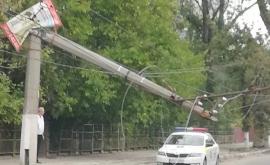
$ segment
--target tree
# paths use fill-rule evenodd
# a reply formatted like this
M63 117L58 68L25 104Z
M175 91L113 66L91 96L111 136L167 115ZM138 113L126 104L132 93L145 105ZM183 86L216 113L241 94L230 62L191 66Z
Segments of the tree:
M23 103L22 95L21 91L16 88L16 87L2 71L0 74L0 100L1 98L0 107L0 125L6 125L4 124L11 125L17 125L20 123L21 119L22 101Z
M267 98L269 91L263 91L257 92L252 94L250 106L244 115L244 119L248 117L255 129L254 147L264 147L266 138L267 136L270 111L269 110L269 102ZM270 60L269 55L268 57L269 51L253 42L252 41L248 46L250 49L250 57L246 59L245 63L246 63L247 70L245 74L245 78L247 82L252 82L251 86L258 87L263 87L268 86L270 78L270 71L268 67Z
M0 107L0 125L8 125L10 126L19 125L21 121L21 115L23 107L23 89L24 71L24 66L26 65L26 61L23 57L14 55L17 54L13 50L8 41L2 38L0 40L0 100L1 98ZM9 0L4 3L0 3L0 9L1 7L0 16L0 22L3 22L7 20L12 17L14 13L9 10L14 10L15 11L22 7L22 1L17 1ZM0 35L3 36L2 31Z
M270 2L266 0L257 0L257 3L259 7L261 17L268 31L268 34L270 34L270 12L269 8Z
M178 27L180 31L188 27L187 36L192 43L194 52L204 52L205 56L205 65L207 68L206 74L207 78L205 85L205 91L212 93L224 93L225 91L242 90L249 87L251 80L247 80L245 76L247 71L247 67L245 63L245 59L250 57L254 51L252 48L257 47L263 47L255 43L255 40L261 42L259 38L254 39L250 33L250 29L246 27L242 29L236 24L237 19L241 16L248 10L256 4L256 2L243 9L241 5L235 6L229 1L219 0L213 1L204 0L200 1L180 1L180 17L185 19L184 24L179 23ZM243 96L241 101L240 99L234 101L234 105L243 106L242 111L244 116L246 114L252 101L248 96ZM243 126L244 130L248 130L250 125L248 117L243 120ZM232 115L237 117L233 121L241 125L236 119L242 120L239 114L235 115L230 113L226 114L222 114L219 116L227 115L231 118ZM231 106L227 105L229 111ZM225 118L220 118L223 120L228 120ZM218 99L212 101L218 102ZM255 78L256 75L252 74ZM245 1L241 1L242 4Z

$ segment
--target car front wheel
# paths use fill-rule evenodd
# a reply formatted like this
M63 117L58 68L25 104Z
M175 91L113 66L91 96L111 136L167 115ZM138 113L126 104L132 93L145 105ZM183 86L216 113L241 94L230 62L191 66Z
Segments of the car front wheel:
M203 165L207 165L207 161L205 157L203 164Z
M220 165L219 164L220 159L219 161L219 155L216 160L216 165Z

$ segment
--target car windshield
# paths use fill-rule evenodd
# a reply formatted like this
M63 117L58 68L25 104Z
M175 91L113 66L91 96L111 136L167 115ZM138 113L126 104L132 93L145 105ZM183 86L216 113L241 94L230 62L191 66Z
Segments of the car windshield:
M196 146L200 146L204 145L204 137L199 135L172 135L166 140L165 144L178 145L187 145Z

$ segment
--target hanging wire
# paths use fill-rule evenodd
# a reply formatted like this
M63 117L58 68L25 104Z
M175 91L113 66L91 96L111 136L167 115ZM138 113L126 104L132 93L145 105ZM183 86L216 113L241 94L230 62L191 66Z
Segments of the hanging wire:
M31 59L39 61L42 63L54 64L52 65L54 65L63 67L73 69L85 70L90 71L102 73L106 74L115 75L115 73L104 71L100 71L95 69L91 69L80 67L73 66L59 63L54 62L46 60L41 59L43 60L41 60L34 58ZM15 55L21 57L26 58L28 57L22 54L17 53L4 50L1 50L0 48L0 52L3 52L11 54L11 55Z
M267 99L260 101L256 103L252 103L247 105L234 108L230 109L231 111L240 110L243 108L250 107L251 105L255 106L253 105L258 105L268 102L270 102L270 99Z
M244 120L248 115L252 109L256 101L259 91L256 91L256 93L253 99L253 101L251 105L246 113L246 114L243 115L242 120ZM259 85L260 87L262 83L262 79L260 76L259 79L260 77L259 81ZM260 73L256 74L259 75L260 75ZM256 77L255 80L256 82Z
M22 68L26 66L26 65L17 66L11 67L4 66L0 65L0 68L13 70L16 69Z

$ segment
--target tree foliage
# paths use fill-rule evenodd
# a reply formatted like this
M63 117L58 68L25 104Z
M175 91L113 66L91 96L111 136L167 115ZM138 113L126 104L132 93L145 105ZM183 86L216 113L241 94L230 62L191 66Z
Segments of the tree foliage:
M1 32L2 37L0 41L0 101L0 125L6 124L9 125L16 125L20 124L21 119L21 115L23 108L23 89L24 71L25 62L26 62L25 58L15 55L15 53L7 40L3 39L3 33ZM9 13L7 9L19 9L22 5L22 1L10 1L6 1L5 3L1 2L0 7L2 9L0 12L0 22L3 22L13 16ZM6 13L3 12L6 11ZM9 53L12 52L12 54Z
M22 94L20 90L13 84L12 83L9 79L6 74L2 72L0 75L0 100L1 98L0 107L0 124L3 124L16 125L20 123L21 116L22 104L23 99L22 98Z
M194 52L203 52L206 54L204 59L205 65L208 69L207 74L207 80L205 86L205 91L212 93L221 93L235 91L239 91L247 89L252 85L258 87L267 86L267 81L265 78L269 75L262 69L257 69L265 65L262 61L257 63L255 58L261 57L266 64L269 61L267 53L263 44L263 37L259 35L255 39L250 32L253 29L246 26L244 28L240 28L235 21L257 3L254 3L244 9L241 5L235 6L229 1L220 0L214 1L203 0L201 1L181 1L180 15L179 17L184 19L183 23L178 24L179 31L186 31L186 38L192 42ZM235 98L231 103L226 105L225 109L219 114L220 124L216 125L224 127L224 124L229 123L232 125L243 125L239 121L243 120L244 127L248 127L244 124L249 123L249 127L253 124L246 115L251 109L255 110L257 105L252 106L254 101L254 96L251 95ZM254 84L254 80L258 75L259 70L265 73L260 76L264 77L261 84ZM214 104L220 102L220 98L211 100ZM207 104L211 107L216 107L211 104ZM264 1L258 1L260 3L267 3Z
M96 1L74 1L70 0L64 1L56 0L55 3L64 26L59 32L62 35L131 68L138 71L148 66L156 66L144 72L146 77L185 97L191 97L197 92L193 89L185 87L188 85L196 86L201 86L205 80L205 76L200 71L195 71L191 73L187 72L189 68L203 69L203 55L199 52L196 56L190 51L188 42L180 39L175 26L175 21L178 10L177 1L147 0L138 1L128 0L106 1L102 0ZM120 119L120 107L128 82L115 76L101 70L97 67L83 61L65 51L44 43L42 54L40 101L41 106L45 106L48 118L62 122L71 120L74 122L67 122L71 125L88 122L103 123L117 123ZM150 126L154 124L159 125L163 123L171 124L185 121L186 114L180 109L168 103L157 97L143 91L139 88L135 87L129 92L124 108L124 122L129 123L131 128L135 125L140 125L144 127ZM27 8L36 2L29 0L22 0L17 6L13 6L12 10L18 12L23 8ZM24 76L16 77L12 77L13 74L8 74L6 78L10 81L10 86L24 83ZM13 64L18 61L24 65L24 58L17 60L13 60L9 63ZM20 75L24 75L24 69L15 71ZM15 88L22 93L23 88ZM13 50L9 45L7 51ZM6 39L1 41L7 43ZM7 17L2 20L7 20Z

